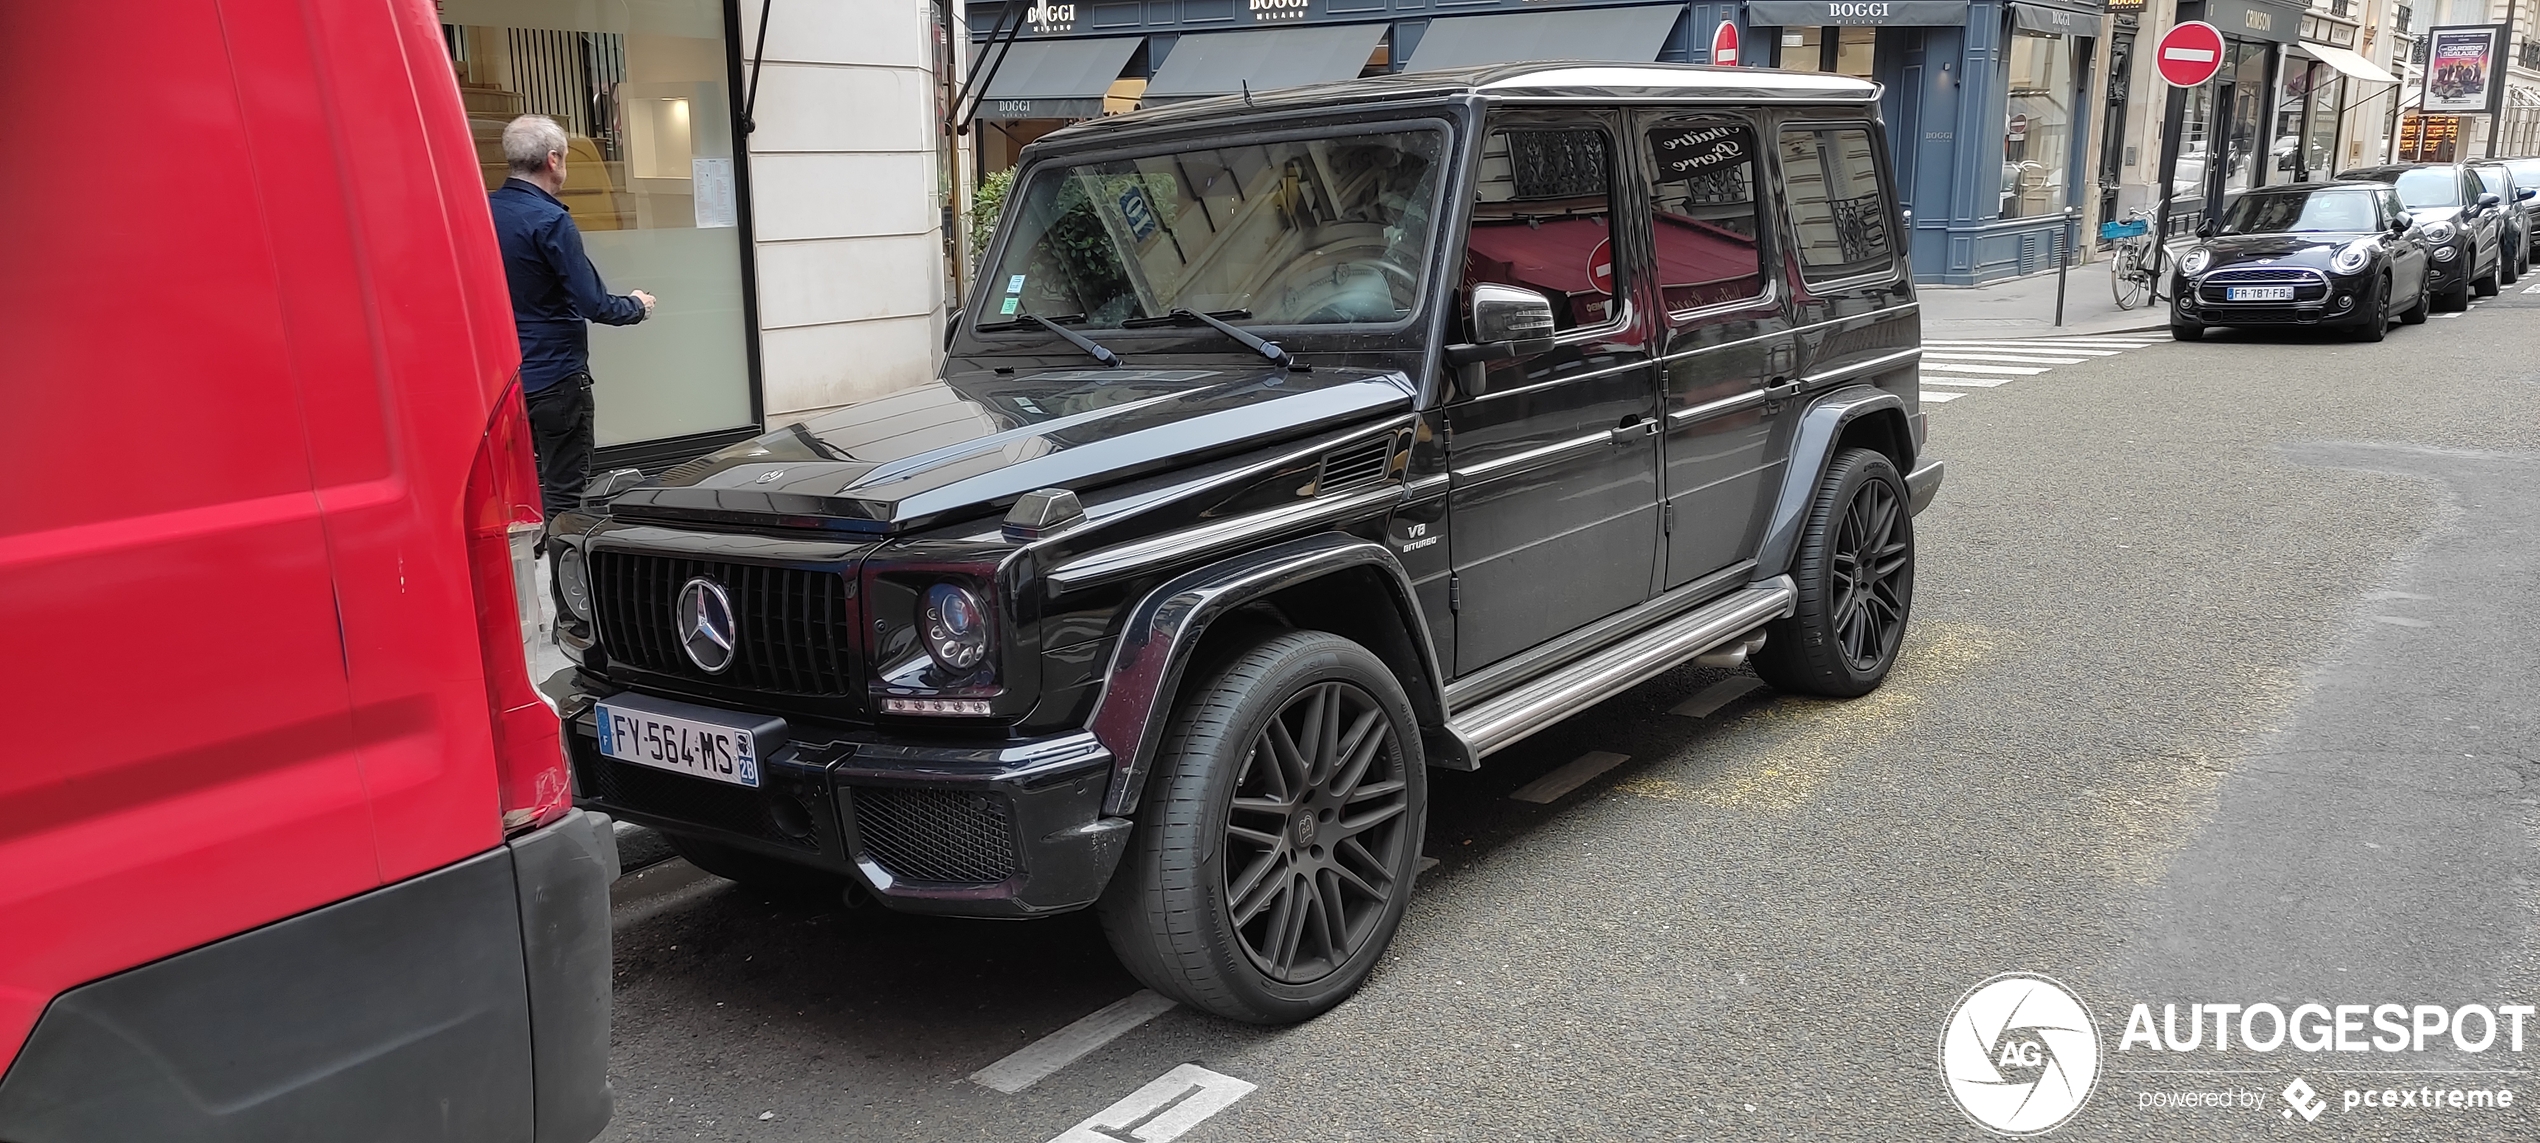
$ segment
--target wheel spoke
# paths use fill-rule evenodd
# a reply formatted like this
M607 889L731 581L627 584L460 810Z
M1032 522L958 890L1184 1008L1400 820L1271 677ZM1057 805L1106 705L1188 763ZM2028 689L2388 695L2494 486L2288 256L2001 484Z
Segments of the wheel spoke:
M1264 908L1277 898L1277 878L1272 876L1286 865L1285 855L1274 851L1265 854L1251 865L1229 891L1230 913L1237 929L1248 926Z
M1407 782L1399 778L1379 782L1362 784L1354 788L1346 798L1346 804L1355 804L1362 801L1403 792L1407 787Z
M1228 835L1266 848L1277 849L1283 840L1280 834L1242 826L1230 824L1227 828Z
M1335 850L1335 858L1328 867L1334 876L1372 901L1380 902L1388 898L1388 892L1377 887L1346 863L1338 859L1339 849ZM1356 839L1349 839L1348 846L1356 846ZM1365 852L1363 847L1357 847L1360 854ZM1372 858L1367 859L1372 863Z
M1340 714L1341 698L1337 684L1324 684L1318 688L1317 706L1311 716L1316 745L1313 769L1309 771L1308 786L1319 786L1328 781L1339 767L1341 746Z
M1258 813L1285 818L1295 805L1292 799L1269 797L1239 797L1233 799L1230 809L1239 812Z
M1298 745L1281 718L1273 717L1264 735L1272 755L1272 760L1281 785L1274 795L1291 800L1306 787L1304 776L1307 764Z
M1347 916L1341 898L1337 877L1317 876L1315 882L1319 907L1317 913L1321 921L1323 943L1331 963L1336 966L1348 956Z
M1308 914L1312 907L1301 875L1291 873L1284 877L1285 887L1282 894L1283 908L1274 919L1273 930L1276 936L1272 961L1279 972L1291 970L1308 921Z
M1381 710L1371 708L1357 719L1343 742L1342 763L1326 788L1333 794L1347 798L1363 779L1375 755L1384 743L1384 736L1376 731L1383 720Z
M1401 815L1407 807L1401 802L1393 802L1353 817L1343 817L1334 823L1335 836L1339 839L1352 839L1372 828Z

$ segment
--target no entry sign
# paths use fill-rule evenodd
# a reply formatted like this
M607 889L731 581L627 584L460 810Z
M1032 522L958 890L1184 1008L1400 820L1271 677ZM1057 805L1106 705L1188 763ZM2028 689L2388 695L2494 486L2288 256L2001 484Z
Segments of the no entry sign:
M1738 28L1734 23L1724 20L1716 27L1711 46L1711 63L1722 66L1733 66L1738 64L1739 48Z
M2176 25L2159 40L2156 52L2157 69L2166 82L2176 87L2195 87L2212 78L2222 66L2223 40L2218 28L2203 21L2187 21Z
M1611 295L1613 291L1613 271L1610 238L1599 241L1589 254L1587 268L1591 288L1602 294Z

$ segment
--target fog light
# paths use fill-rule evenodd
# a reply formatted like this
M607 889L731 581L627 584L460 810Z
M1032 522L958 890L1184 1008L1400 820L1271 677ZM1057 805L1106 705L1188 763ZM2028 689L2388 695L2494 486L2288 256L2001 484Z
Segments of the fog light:
M2351 308L2355 302L2352 296L2343 296L2337 299L2337 307L2342 310Z
M2437 262L2449 262L2457 257L2458 251L2456 247L2447 245L2436 248L2431 255Z
M993 713L987 700L963 699L928 699L888 697L883 700L883 712L892 714L984 716Z

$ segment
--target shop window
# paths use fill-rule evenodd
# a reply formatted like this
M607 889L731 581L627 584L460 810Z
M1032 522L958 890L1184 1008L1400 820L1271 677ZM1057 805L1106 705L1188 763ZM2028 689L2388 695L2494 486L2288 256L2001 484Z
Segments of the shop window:
M581 230L586 250L612 293L642 288L659 298L655 314L638 326L595 328L589 337L598 445L609 446L746 427L753 419L741 280L741 248L723 5L712 0L663 0L637 5L595 5L568 0L440 0L442 34L461 92L485 185L494 190L507 178L500 135L508 121L527 112L552 117L568 135L567 180L560 197Z
M2012 37L2000 196L2000 217L2007 219L2059 214L2068 203L2074 73L2073 53L2067 37L2021 30Z
M1759 217L1756 133L1751 125L1739 120L1702 119L1664 123L1647 131L1656 272L1662 299L1670 312L1679 313L1760 297L1764 292Z
M1894 213L1879 183L1874 146L1869 130L1863 127L1822 127L1786 130L1781 134L1780 157L1784 189L1790 206L1798 257L1806 277L1813 280L1870 272L1888 267L1894 256L1889 224Z
M1864 25L1784 28L1780 40L1780 67L1785 70L1845 75L1865 79L1873 78L1877 28Z
M1495 129L1486 140L1463 273L1463 284L1501 283L1538 291L1551 299L1557 330L1604 324L1618 315L1611 237L1612 138L1601 128L1526 128Z

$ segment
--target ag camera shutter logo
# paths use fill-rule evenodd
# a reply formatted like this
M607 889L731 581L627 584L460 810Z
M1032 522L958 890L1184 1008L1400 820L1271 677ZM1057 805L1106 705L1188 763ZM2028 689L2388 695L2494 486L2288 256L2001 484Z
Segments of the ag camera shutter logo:
M1952 1010L1939 1042L1939 1065L1954 1100L1972 1122L1988 1131L2008 1137L2047 1133L2069 1120L2088 1100L2100 1072L2100 1044L2092 1017L2072 992L2061 983L2041 975L2014 972L1995 976L1970 989Z

